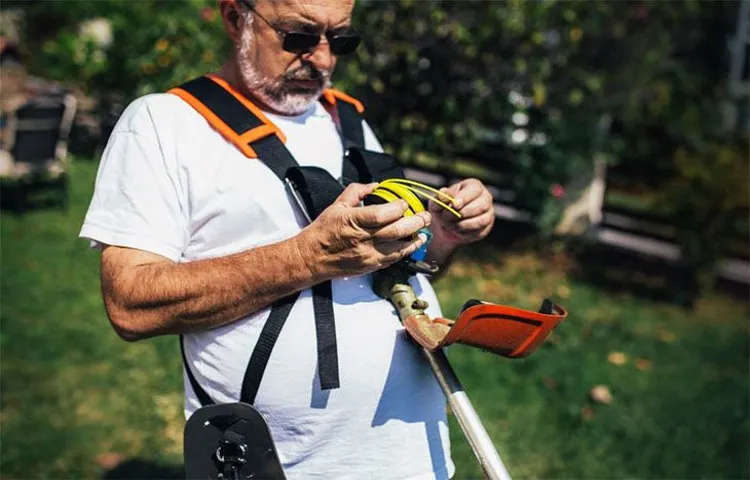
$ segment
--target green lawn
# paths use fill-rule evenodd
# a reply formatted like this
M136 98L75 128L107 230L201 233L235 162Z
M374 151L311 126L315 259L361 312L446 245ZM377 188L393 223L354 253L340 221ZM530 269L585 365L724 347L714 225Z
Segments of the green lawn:
M576 280L566 259L549 253L543 260L528 251L498 252L485 244L458 258L450 273L436 285L446 313L452 316L466 299L475 297L533 308L548 294L570 309L570 317L544 347L530 359L511 361L455 346L449 355L514 478L749 478L748 309L746 303L716 294L700 300L693 312L623 294L615 295ZM3 213L1 227L1 396L0 478L102 478L101 456L109 452L168 465L181 461L182 383L178 345L172 337L130 344L118 340L105 318L99 294L97 256L76 238L91 192L96 165L78 161L72 173L70 210L34 211L21 218ZM458 426L452 424L453 451L458 479L482 477ZM606 385L614 398L609 406L589 400L589 391L596 385Z

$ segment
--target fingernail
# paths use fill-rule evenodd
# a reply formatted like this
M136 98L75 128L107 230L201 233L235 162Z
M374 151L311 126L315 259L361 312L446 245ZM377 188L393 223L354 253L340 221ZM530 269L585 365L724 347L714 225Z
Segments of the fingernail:
M425 233L421 232L417 234L421 242L423 243L427 241L428 237Z

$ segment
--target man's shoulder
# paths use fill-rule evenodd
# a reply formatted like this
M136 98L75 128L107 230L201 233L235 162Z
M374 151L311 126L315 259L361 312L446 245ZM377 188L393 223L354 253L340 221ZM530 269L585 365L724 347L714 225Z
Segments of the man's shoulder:
M154 93L141 96L135 99L125 108L118 124L118 129L126 130L137 132L142 131L144 126L150 126L153 128L157 128L164 123L176 120L188 118L192 112L190 106L173 94L163 93Z
M192 110L190 106L176 95L166 92L161 92L159 93L153 93L142 96L133 101L133 104L139 103L145 105L153 112L160 112L165 111L171 114L176 109Z

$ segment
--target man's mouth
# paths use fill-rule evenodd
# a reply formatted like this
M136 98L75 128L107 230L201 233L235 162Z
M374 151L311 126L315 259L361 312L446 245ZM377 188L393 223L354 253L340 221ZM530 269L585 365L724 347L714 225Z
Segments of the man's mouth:
M318 85L321 83L320 79L302 78L293 78L289 80L289 82L294 83L304 84L308 84L312 85L313 84Z
M304 64L303 66L287 74L285 83L297 87L318 89L324 85L326 76L310 64Z
M320 79L290 79L285 82L287 86L290 90L297 91L315 91L321 89L323 86L323 81Z

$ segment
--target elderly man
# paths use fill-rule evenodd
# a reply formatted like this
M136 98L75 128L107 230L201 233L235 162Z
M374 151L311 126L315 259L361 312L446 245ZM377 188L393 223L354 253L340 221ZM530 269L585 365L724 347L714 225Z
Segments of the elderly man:
M373 293L370 274L411 254L426 241L417 232L428 225L433 235L427 258L444 265L458 246L485 238L494 221L490 194L478 180L465 180L447 189L463 219L452 219L435 208L405 218L406 202L362 206L363 199L374 190L375 184L353 183L309 225L299 214L280 181L262 161L248 158L181 97L166 93L140 97L127 108L113 132L102 158L94 195L80 235L101 248L102 295L112 326L123 339L131 341L161 335L182 334L186 369L186 417L202 406L189 375L214 403L238 402L247 364L275 301L300 291L265 369L254 405L267 419L288 478L449 478L453 473L447 430L445 400L430 371L406 336L390 304ZM211 77L256 106L285 135L285 146L300 165L320 167L340 179L343 148L335 115L319 101L340 55L352 52L359 40L351 24L353 0L222 0L219 4L224 26L234 46L225 64ZM340 388L321 388L312 287L331 281ZM437 301L426 277L417 275L414 288L431 303L431 315L440 315ZM365 148L383 151L371 129L363 122Z

